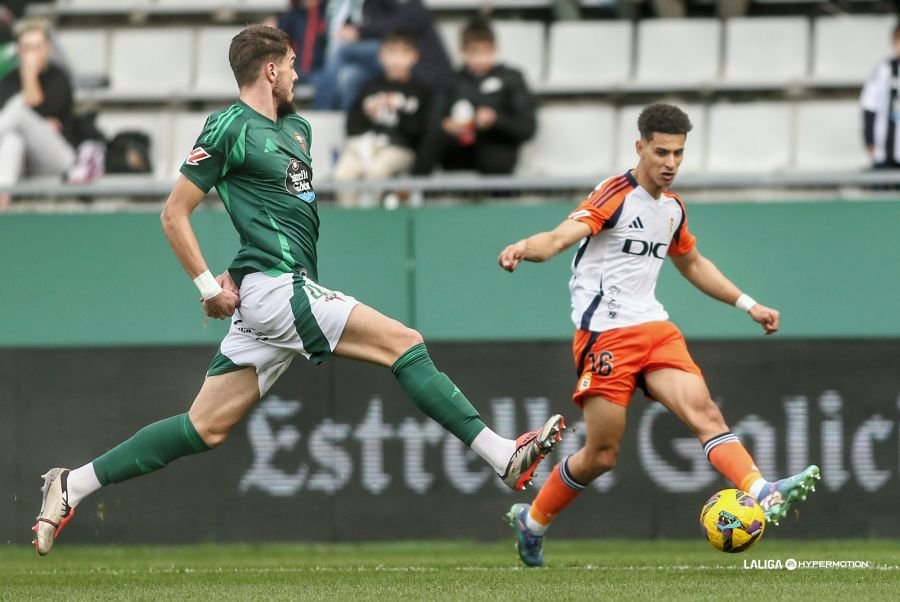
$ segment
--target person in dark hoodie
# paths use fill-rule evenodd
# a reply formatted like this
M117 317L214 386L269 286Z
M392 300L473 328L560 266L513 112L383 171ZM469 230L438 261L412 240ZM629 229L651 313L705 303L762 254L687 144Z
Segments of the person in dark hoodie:
M381 73L378 56L381 41L390 33L402 30L414 37L420 57L412 75L434 89L443 83L452 70L451 65L429 12L420 0L363 0L361 8L357 6L360 0L343 0L333 5L352 4L346 11L341 11L329 4L329 31L335 32L329 36L330 47L321 75L315 81L316 90L312 108L316 110L329 110L337 108L347 112L357 97L363 83Z
M536 128L535 108L532 96L520 71L500 63L497 58L497 47L493 31L487 22L479 18L469 22L462 31L461 42L464 66L452 76L436 99L428 135L422 147L413 174L429 174L438 162L445 170L474 170L483 174L508 174L513 172L516 166L520 146L534 135Z

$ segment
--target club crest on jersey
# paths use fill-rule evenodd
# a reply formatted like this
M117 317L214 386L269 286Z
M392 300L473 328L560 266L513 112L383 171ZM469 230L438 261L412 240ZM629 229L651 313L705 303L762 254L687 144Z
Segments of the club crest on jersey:
M202 161L211 157L211 156L206 150L199 146L193 149L186 158L185 163L188 165L196 166Z
M293 133L293 137L300 147L303 152L308 155L309 153L308 146L306 140L304 136L295 131Z
M592 374L591 370L586 370L580 379L578 387L579 391L583 391L589 388L591 384L592 378Z
M313 203L316 199L316 195L312 185L312 171L310 167L298 159L294 158L289 161L286 169L285 182L285 187L286 191L307 203Z

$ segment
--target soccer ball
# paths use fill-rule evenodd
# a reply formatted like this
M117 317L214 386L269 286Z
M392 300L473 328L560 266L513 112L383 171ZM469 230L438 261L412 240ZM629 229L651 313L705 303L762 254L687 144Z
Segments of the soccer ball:
M703 505L700 515L700 523L707 541L718 550L729 553L738 553L747 550L762 537L765 527L765 514L759 504L749 495L738 489L726 489L716 493Z

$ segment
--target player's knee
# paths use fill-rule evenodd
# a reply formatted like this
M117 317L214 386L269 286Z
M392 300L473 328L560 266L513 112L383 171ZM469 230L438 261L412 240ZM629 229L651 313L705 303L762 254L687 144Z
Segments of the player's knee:
M588 457L588 469L591 474L591 479L596 478L614 468L617 460L619 450L617 446L609 446L591 451Z
M692 414L692 420L694 424L691 425L695 431L707 433L719 434L728 430L721 412L719 408L711 399L707 398L704 402L700 403L697 408Z
M209 448L214 448L219 446L224 443L228 436L230 429L226 429L216 425L191 418L195 429L200 437Z
M424 338L417 330L404 326L397 336L397 348L400 354L401 354L412 347L424 343Z

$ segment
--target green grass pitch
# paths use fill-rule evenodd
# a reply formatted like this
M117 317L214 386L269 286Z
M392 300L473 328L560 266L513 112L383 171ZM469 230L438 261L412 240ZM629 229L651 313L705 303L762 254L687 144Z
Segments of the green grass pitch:
M530 570L520 566L511 543L425 542L330 544L203 545L172 547L85 547L60 545L47 558L38 558L30 547L8 546L0 549L0 600L97 599L136 600L268 600L279 599L352 600L388 599L527 600L637 600L810 599L897 600L900 589L900 542L893 540L819 541L764 541L744 554L728 555L714 551L704 541L547 541L547 568ZM745 566L788 561L862 561L870 568L745 568Z

